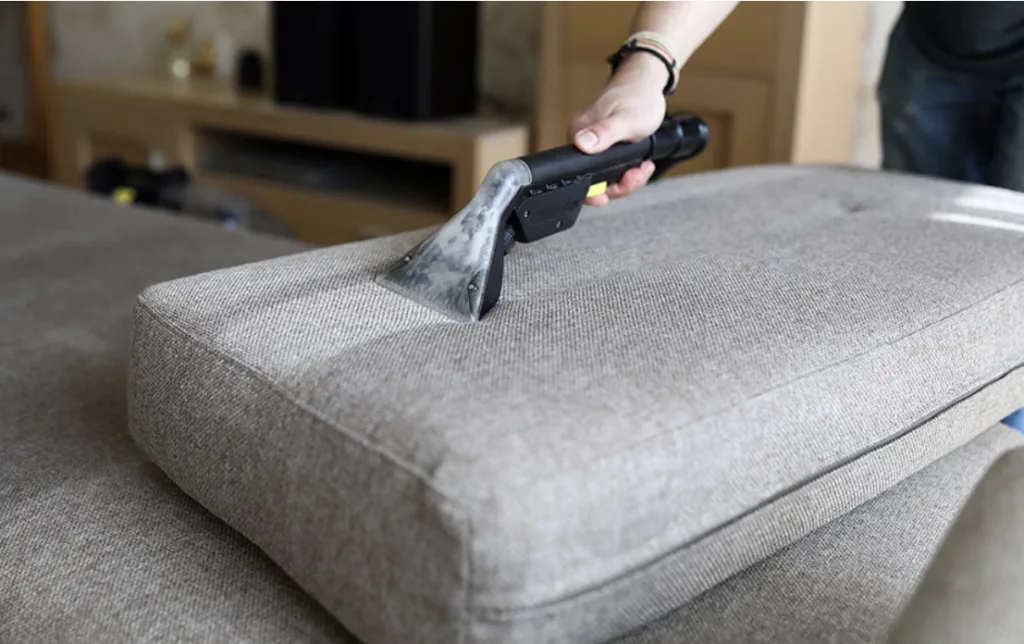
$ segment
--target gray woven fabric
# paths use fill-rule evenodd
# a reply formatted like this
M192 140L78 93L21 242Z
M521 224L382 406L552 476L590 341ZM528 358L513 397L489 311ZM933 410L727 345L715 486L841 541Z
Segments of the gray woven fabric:
M1018 644L1024 637L1024 558L1021 554L1021 544L1024 533L1024 449L1017 449L1001 457L985 476L964 507L889 639L889 644L958 644L965 641L974 644Z
M336 623L255 547L188 498L141 453L129 438L126 417L126 389L131 310L138 293L149 284L188 274L302 250L299 246L234 234L136 210L0 175L0 400L0 643L51 644L166 642L353 642Z
M889 490L764 561L737 575L665 618L640 629L613 644L679 644L686 641L708 644L882 644L977 482L1000 455L1024 443L1023 435L1004 426L997 426ZM933 629L915 631L930 637L906 640L941 644L994 642L953 628L948 631L961 637L932 637ZM949 627L950 620L937 621Z
M134 212L0 177L0 231L0 411L0 580L0 642L169 641L330 642L355 644L255 548L184 496L126 440L123 412L127 315L134 293L150 282L296 250L293 246L233 235ZM627 639L628 644L691 642L873 642L891 618L898 598L909 588L973 478L1016 434L993 430L886 494L706 594L697 601Z
M1024 205L1022 196L918 178L816 167L761 167L673 180L601 211L588 211L574 230L517 251L509 261L504 302L477 326L455 324L376 285L372 278L420 237L406 235L318 251L158 285L144 293L136 312L130 408L135 439L183 489L262 548L365 642L596 642L667 614L709 588L894 485L1018 407L1024 349L1024 243L1004 229L965 223L959 214L982 215L1006 225Z
M332 249L167 284L148 291L138 307L132 406L138 441L185 489L269 552L297 580L357 633L372 642L416 635L423 641L600 639L658 616L902 479L1012 409L1024 334L1015 317L1020 303L1021 245L994 230L923 219L963 195L962 187L832 169L761 169L663 185L628 206L592 214L584 227L516 255L504 307L473 328L452 324L375 286L370 277L409 245L409 236ZM757 432L745 431L751 418L764 419Z

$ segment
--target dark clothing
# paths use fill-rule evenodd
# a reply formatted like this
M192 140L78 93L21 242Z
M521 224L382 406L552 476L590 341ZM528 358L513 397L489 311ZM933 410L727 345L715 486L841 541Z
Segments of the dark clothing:
M882 164L883 170L926 175L1024 192L1024 2L904 2L904 10L890 36L886 57L877 91L881 121ZM1024 433L1024 408L1002 420L1007 425Z
M917 49L935 63L953 70L992 73L1024 72L1024 2L922 2L910 1L904 3L903 14L908 34Z
M981 73L950 69L925 56L909 33L909 19L905 14L898 21L891 35L877 94L880 107L883 169L996 186L1024 192L1024 67L1015 72Z

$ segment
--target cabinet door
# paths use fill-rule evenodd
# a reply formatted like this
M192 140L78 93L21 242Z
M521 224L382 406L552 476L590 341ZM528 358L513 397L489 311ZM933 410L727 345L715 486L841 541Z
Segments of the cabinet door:
M772 73L776 66L776 41L780 19L780 11L771 5L784 3L753 3L740 6L694 56L683 73L676 94L669 99L669 112L685 111L698 115L708 123L711 131L711 144L699 157L674 169L671 175L765 162L767 155L767 120L772 107L769 103ZM544 148L564 144L568 139L567 126L573 115L596 97L608 79L607 56L628 36L638 2L554 2L547 5L543 13L541 56L541 79L538 109L536 148Z
M686 71L706 75L755 76L766 78L777 74L781 54L778 44L781 28L787 17L786 11L799 10L804 2L755 2L740 4L689 60ZM594 63L602 63L630 34L635 13L640 2L585 2L550 2L548 15L560 12L559 40L564 50L563 59L567 65Z
M765 135L769 93L766 85L761 82L718 77L704 77L691 74L681 80L678 90L668 101L668 112L686 112L699 116L708 123L710 134L709 145L698 157L676 166L665 176L762 163L765 157L766 140ZM565 84L564 94L569 105L583 105L592 100L607 78L607 68L600 65L577 65ZM567 133L555 145L565 144L569 138Z

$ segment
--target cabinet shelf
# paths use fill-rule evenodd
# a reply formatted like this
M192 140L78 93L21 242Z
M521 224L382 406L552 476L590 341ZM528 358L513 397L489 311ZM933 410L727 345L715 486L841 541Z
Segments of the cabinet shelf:
M214 81L116 78L62 83L55 88L53 153L57 181L80 186L82 170L99 157L117 155L132 163L143 163L157 154L168 164L180 164L198 176L255 201L259 207L289 222L299 240L315 244L335 244L432 225L458 210L470 199L489 168L496 162L529 152L529 126L491 117L469 117L427 122L411 122L374 118L340 110L322 110L280 106L266 97L241 94L226 84Z
M288 213L282 216L288 223L297 239L316 240L316 244L327 245L344 243L426 228L443 223L452 213L439 209L413 208L377 197L341 192L329 192L285 185L262 179L243 178L214 172L203 172L197 175L197 180L239 195L256 203L272 214Z

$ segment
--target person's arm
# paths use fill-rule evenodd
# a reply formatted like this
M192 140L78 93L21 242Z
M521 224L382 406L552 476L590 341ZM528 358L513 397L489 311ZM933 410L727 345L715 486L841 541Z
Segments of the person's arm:
M617 142L638 140L653 133L664 120L666 109L664 90L671 76L663 62L647 52L632 52L624 59L597 99L574 117L570 125L574 144L582 151L591 154L601 152ZM642 2L632 24L631 33L646 31L656 33L670 44L676 57L677 69L684 67L693 54L722 23L739 3L728 1L664 1ZM592 205L603 205L611 198L623 197L646 184L654 170L654 164L648 161L642 167L629 171L617 185L609 186L605 194L587 200Z

